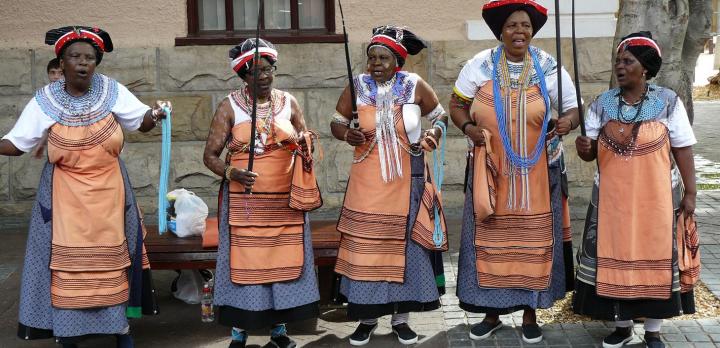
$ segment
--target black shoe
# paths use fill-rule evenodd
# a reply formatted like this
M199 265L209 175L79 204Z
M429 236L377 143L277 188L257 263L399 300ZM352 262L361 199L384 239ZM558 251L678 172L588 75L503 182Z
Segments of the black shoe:
M493 332L501 328L502 327L502 323L499 319L495 324L491 324L487 322L483 321L479 323L472 326L468 336L473 340L480 340L485 339L491 336Z
M360 323L354 333L350 336L349 341L351 345L356 346L361 346L367 344L370 340L372 333L376 329L378 324L370 325Z
M400 343L406 345L417 343L418 339L418 335L411 329L407 323L403 323L392 326L392 330L396 335Z
M245 348L247 340L232 340L229 346L229 348Z
M632 340L633 338L632 327L626 328L618 328L611 334L603 339L603 348L619 348Z
M522 338L525 343L532 344L541 342L543 338L542 332L538 324L522 324Z
M663 348L666 346L665 345L658 336L650 336L646 335L644 336L646 347L651 348Z
M286 335L279 335L277 336L272 336L270 340L270 343L274 345L275 347L280 348L294 348L296 347L296 343Z

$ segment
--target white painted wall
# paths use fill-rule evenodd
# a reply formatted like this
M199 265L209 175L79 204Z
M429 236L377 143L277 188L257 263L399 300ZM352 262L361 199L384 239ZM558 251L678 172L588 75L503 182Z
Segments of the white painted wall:
M575 0L576 24L576 37L581 38L604 37L613 37L615 33L617 19L616 14L619 8L619 0L597 1ZM468 40L483 40L496 39L482 18L466 20L466 32ZM536 38L555 38L555 11L554 0L538 0L537 2L544 6L548 9L549 16L547 22L543 28L536 34ZM560 24L562 37L571 37L572 32L571 24L572 0L560 0Z

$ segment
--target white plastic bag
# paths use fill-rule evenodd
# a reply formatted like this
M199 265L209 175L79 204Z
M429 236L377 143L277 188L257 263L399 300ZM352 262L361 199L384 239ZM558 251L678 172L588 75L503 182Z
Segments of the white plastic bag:
M174 206L176 215L176 229L175 234L179 237L186 237L196 235L201 235L205 231L206 223L206 219L208 215L208 207L201 198L197 197L193 192L183 189L171 191L176 197Z
M199 304L202 297L202 291L204 283L204 279L198 270L189 270L185 269L180 271L180 273L173 283L171 289L174 297L188 304Z

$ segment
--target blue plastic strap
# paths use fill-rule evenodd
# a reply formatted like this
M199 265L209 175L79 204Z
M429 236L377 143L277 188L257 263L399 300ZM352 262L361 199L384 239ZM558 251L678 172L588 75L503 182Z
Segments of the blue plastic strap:
M446 124L443 122L436 122L435 127L441 128L442 134L442 138L440 144L440 149L433 150L433 174L438 192L439 194L442 190L442 186L444 178L445 147L446 139ZM439 210L438 206L434 206L434 224L433 241L438 249L443 245L444 239ZM439 160L438 160L438 150L440 151Z
M167 231L167 213L168 203L167 196L169 175L169 171L171 156L171 137L172 131L171 110L167 107L163 107L166 117L161 121L162 131L162 143L161 154L160 175L158 189L158 230L161 235Z

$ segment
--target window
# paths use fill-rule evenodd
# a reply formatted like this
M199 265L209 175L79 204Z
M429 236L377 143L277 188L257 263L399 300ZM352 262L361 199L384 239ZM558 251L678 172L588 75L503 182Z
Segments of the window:
M236 44L249 37L254 37L258 19L260 18L261 36L275 43L343 42L343 34L335 34L335 0L264 0L263 13L258 17L259 0L187 0L188 32L187 37L176 38L176 46L191 45Z

